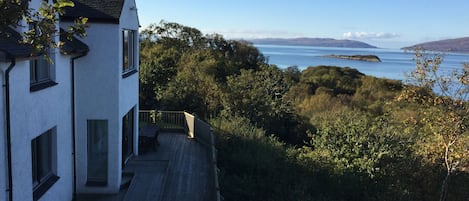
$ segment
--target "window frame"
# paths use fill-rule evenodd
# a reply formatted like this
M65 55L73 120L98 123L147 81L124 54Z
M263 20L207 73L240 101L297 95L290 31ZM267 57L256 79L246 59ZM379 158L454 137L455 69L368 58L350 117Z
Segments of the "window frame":
M55 55L50 52L46 54L51 60L51 61L46 60L46 55L42 55L41 55L36 58L32 60L30 60L30 91L32 92L41 90L50 87L57 85L58 84L54 81L55 77L55 73L54 56Z
M109 121L106 119L88 119L87 122L87 167L86 186L107 186L108 178L109 174L108 169L109 163L108 165L109 157L108 155L109 151ZM103 175L96 175L95 173L91 173L91 171L95 172L99 172L97 168L103 168L100 173ZM96 161L103 163L99 166L96 166Z
M57 182L59 178L57 175L57 159L56 152L57 154L56 143L56 132L54 127L31 140L31 164L33 195L33 199L37 200L43 195Z
M55 55L53 49L46 49L44 54L42 54L30 61L30 91L33 92L57 85L55 81ZM38 35L42 34L39 29L37 23L39 22L29 22L29 30L35 30L35 34ZM42 62L45 66L47 77L39 79L39 68ZM50 58L49 62L46 58ZM43 1L48 2L48 0Z
M137 58L136 51L137 51L136 44L136 32L135 30L127 29L123 29L122 32L122 70L123 76L124 78L129 76L133 74L137 71L136 66L136 56Z

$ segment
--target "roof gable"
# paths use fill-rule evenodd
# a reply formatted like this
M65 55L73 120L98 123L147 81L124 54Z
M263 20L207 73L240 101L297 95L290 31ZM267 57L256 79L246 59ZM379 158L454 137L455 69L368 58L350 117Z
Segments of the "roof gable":
M7 27L5 31L0 36L0 51L5 53L7 58L22 58L31 56L32 48L19 42L22 38L20 34L10 27Z
M19 58L25 58L33 56L32 47L19 43L22 38L21 34L16 31L9 26L0 37L0 57L1 55L0 61L3 61L4 59ZM77 38L73 37L69 40L64 32L65 32L62 28L60 31L60 40L64 43L60 50L62 54L70 55L73 54L82 54L88 52L89 50L88 46Z
M75 37L68 38L67 35L63 29L60 29L60 41L64 42L64 43L60 50L62 54L70 55L71 54L83 54L89 51L89 47L84 43L77 38Z
M124 0L71 0L75 3L75 7L69 7L65 8L65 14L61 18L62 20L71 21L79 17L87 17L90 22L105 22L114 23L118 24L124 4Z

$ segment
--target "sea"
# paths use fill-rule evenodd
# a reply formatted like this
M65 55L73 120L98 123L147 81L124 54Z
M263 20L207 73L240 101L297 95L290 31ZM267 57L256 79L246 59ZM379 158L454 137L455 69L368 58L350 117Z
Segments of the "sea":
M367 75L383 78L402 80L406 80L406 75L415 69L416 65L413 52L396 49L366 48L347 48L325 47L297 46L276 45L254 44L266 58L269 64L274 64L281 68L286 68L292 66L297 66L301 71L310 66L329 65L334 66L354 68ZM448 73L455 69L462 69L464 63L469 63L469 54L453 53L443 53L444 60L440 66L440 73ZM382 62L373 62L350 60L323 57L330 54L343 55L375 55L379 57ZM430 54L436 54L431 52L426 52Z

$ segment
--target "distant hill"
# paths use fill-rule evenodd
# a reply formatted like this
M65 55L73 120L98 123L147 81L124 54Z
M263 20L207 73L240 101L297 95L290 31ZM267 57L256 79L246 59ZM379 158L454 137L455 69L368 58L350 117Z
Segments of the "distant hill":
M336 47L357 48L378 48L371 45L363 42L351 40L340 40L329 38L286 38L288 39L282 38L266 38L264 39L253 39L248 41L256 44L260 44L283 45L297 45L306 46L329 47Z
M450 52L469 53L469 37L465 37L461 38L451 39L435 41L423 43L407 47L401 48L404 49L411 50L417 48L415 47L420 47L424 49L424 50L433 51Z

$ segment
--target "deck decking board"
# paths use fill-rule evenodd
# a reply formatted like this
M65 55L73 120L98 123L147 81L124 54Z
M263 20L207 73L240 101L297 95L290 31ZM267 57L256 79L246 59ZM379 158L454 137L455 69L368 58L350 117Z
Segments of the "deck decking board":
M123 172L134 174L129 187L118 195L112 195L106 196L98 195L81 196L77 201L85 200L102 201L201 201L208 201L213 200L213 189L211 174L209 148L196 141L195 139L189 139L187 135L180 133L160 133L158 138L161 145L154 150L151 149L146 152L132 158L126 165Z
M145 190L139 190L142 191L159 192L159 195L151 195L147 193L144 198L138 195L134 196L130 188L127 193L129 200L134 200L138 197L138 200L167 201L202 201L211 200L211 196L210 185L210 170L209 149L193 139L189 139L186 134L162 133L159 136L160 145L156 151L151 151L135 158L130 161L128 165L133 165L134 161L139 161L140 165L145 166L145 161L168 161L166 170L163 178L156 178L149 175L142 177L136 177L140 185L144 185ZM153 165L148 165L139 170L146 170ZM138 169L136 175L140 174Z

